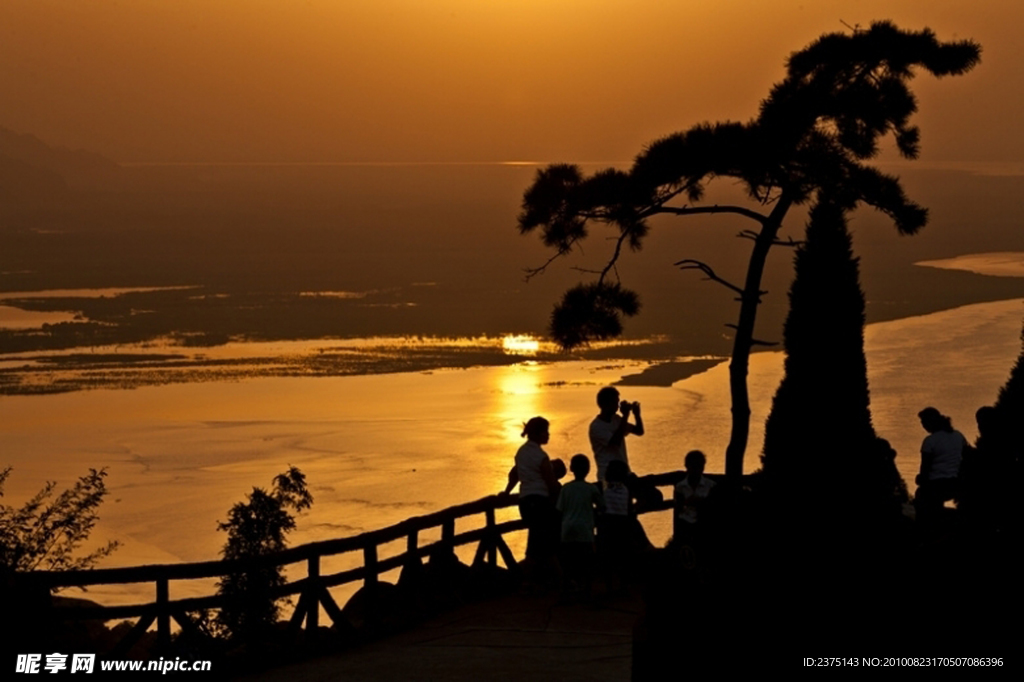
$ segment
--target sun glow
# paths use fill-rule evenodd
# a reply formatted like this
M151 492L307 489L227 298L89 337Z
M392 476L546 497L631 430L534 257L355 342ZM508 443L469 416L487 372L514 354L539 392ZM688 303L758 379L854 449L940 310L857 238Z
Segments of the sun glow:
M503 338L502 343L503 350L508 354L529 355L536 354L540 348L540 341L529 335L508 335Z

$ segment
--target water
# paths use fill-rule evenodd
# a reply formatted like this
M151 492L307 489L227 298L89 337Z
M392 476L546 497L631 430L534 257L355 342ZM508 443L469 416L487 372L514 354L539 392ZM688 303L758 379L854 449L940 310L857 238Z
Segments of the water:
M105 566L215 559L225 538L215 525L254 486L269 486L273 476L292 464L305 471L317 502L300 519L292 543L351 535L500 491L519 443L522 422L538 413L552 420L551 456L567 459L576 452L588 453L587 427L595 412L596 389L649 366L645 361L523 363L505 366L330 378L273 378L150 386L131 390L96 390L43 396L0 396L0 431L7 460L15 469L4 501L17 504L50 478L66 486L89 467L108 467L111 495L102 510L95 540L118 539L124 545ZM975 437L973 411L993 401L1020 349L1021 299L981 304L867 326L866 343L875 427L897 447L900 472L911 482L919 464L917 453L923 435L915 415L924 405L938 406L970 440ZM684 452L697 448L709 454L709 471L721 471L729 430L728 370L724 363L668 386L625 386L624 398L641 401L648 435L629 440L630 460L639 473L680 469ZM752 430L746 470L755 469L770 401L782 373L782 353L755 353L751 362ZM91 591L89 597L117 602L151 599L151 585ZM211 585L183 583L172 588L176 596L209 592ZM669 532L665 518L651 524L653 540L663 541Z
M704 258L724 277L742 281L750 244L733 236L747 225L735 217L656 222L643 253L623 257L619 274L641 294L645 310L626 327L636 346L560 361L541 348L533 360L507 356L504 338L542 331L553 301L588 268L603 265L610 243L599 225L585 249L525 285L521 268L545 262L550 252L515 231L515 218L532 166L531 167L213 168L184 172L178 189L84 197L81 204L6 222L0 242L0 427L3 461L15 467L3 502L17 505L51 478L66 487L90 467L108 467L110 490L94 539L118 539L124 545L105 565L205 560L217 557L225 536L215 528L230 506L292 464L305 470L317 501L292 537L293 543L354 534L501 490L524 420L539 413L552 420L551 456L588 452L586 433L598 387L649 368L651 360L725 355L731 343L722 324L736 320L734 294L672 267L681 258ZM1024 178L971 176L955 171L906 172L907 191L932 209L932 223L915 239L898 239L883 215L857 211L853 224L870 324L866 334L875 426L898 449L900 470L912 481L921 437L915 413L927 404L940 408L972 439L975 407L992 402L1019 349L1021 279L978 275L1021 273L996 252L1020 249L1017 204ZM721 364L668 385L623 386L624 398L643 402L648 434L629 443L631 463L641 472L678 469L687 450L704 449L710 471L720 471L729 429L728 369ZM758 353L751 360L752 421L747 471L757 467L764 420L783 367L780 353ZM758 313L758 337L779 340L792 268L790 251L772 253L763 285L770 293ZM90 593L111 602L150 600L152 585ZM959 262L964 272L913 265L982 250L984 257ZM92 391L18 396L26 376L29 390L102 386ZM172 597L209 592L211 585L172 584ZM710 203L737 201L738 188L712 189ZM794 212L786 233L799 239L803 219ZM651 521L655 541L668 534L664 521ZM650 342L663 336L670 340L668 351ZM406 344L409 334L429 339Z

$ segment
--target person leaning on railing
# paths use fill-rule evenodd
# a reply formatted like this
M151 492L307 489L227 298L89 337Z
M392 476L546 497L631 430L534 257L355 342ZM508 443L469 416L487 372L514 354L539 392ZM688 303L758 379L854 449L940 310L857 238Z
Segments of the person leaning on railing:
M550 459L542 446L548 443L550 437L548 420L538 416L531 419L525 424L522 435L528 439L518 450L515 457L515 466L519 489L519 508L521 517L526 524L528 532L526 553L528 581L532 581L532 573L553 562L558 547L559 525L554 505L559 487ZM515 484L511 477L504 493L510 493Z

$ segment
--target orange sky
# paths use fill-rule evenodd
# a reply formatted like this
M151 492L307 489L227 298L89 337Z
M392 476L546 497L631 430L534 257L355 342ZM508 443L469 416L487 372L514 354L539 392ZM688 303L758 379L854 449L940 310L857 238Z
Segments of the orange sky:
M785 56L824 32L887 17L906 28L932 27L941 38L972 37L983 44L983 64L969 76L940 83L923 76L916 85L921 99L924 161L1024 161L1024 138L1016 132L1024 115L1024 49L1017 35L1024 23L1024 3L1010 0L817 1L703 0L269 0L1 0L0 5L0 125L61 145L92 149L118 160L211 161L363 161L628 160L653 138L702 120L748 119L772 83L781 77Z

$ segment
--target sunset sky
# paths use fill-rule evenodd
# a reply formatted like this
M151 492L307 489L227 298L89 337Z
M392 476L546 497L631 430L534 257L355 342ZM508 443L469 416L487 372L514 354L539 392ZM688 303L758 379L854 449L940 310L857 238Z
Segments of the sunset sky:
M755 114L757 103L782 76L785 57L822 33L889 18L905 29L933 28L941 39L972 38L983 44L983 64L969 76L940 84L924 76L914 86L920 97L925 162L1016 161L1024 158L1024 139L1017 130L1024 115L1024 48L1018 34L1024 22L1024 4L1012 0L780 1L730 0L344 0L142 0L138 1L2 0L0 12L0 125L37 135L51 144L94 150L119 161L624 161L651 139L702 120L745 119Z
M643 474L677 471L692 448L706 453L708 472L725 472L725 453L745 450L745 473L761 467L767 417L784 373L790 371L792 395L810 390L836 416L832 423L800 414L793 449L865 457L843 466L868 484L864 519L883 518L895 477L868 436L872 428L897 451L894 464L913 492L925 434L917 415L928 404L974 441L976 409L994 402L1019 353L1024 302L1024 0L0 0L0 472L13 467L2 504L24 504L51 478L61 491L91 467L108 471L110 492L91 540L123 543L105 566L208 561L224 554L221 523L252 486L264 486L293 464L306 474L317 505L299 519L292 545L356 535L502 491L522 443L524 423L538 414L550 420L551 458L589 452L599 386L622 385L622 399L642 404L647 434L630 437L630 471ZM760 205L730 176L717 176L696 210L643 216L650 228L642 249L624 249L635 230L591 219L585 249L574 241L563 257L516 219L543 163L577 162L588 176L606 165L627 165L648 143L706 121L751 121L789 58L824 34L864 29L886 19L907 32L930 28L940 41L973 40L982 46L981 63L959 78L920 76L908 85L918 99L922 157L913 164L885 138L877 165L927 209L929 225L916 236L898 235L890 215L866 207L815 224L819 234L852 234L853 264L842 240L829 236L801 253L798 292L816 289L816 303L804 303L810 343L787 322L794 278L794 250L774 247L766 260L751 259L751 226L763 230L757 242L800 246L812 201L794 204L776 233L792 188L767 193ZM601 277L638 293L643 313L624 321L622 339L563 354L549 338L554 303L572 286ZM932 531L876 533L898 551L883 569L902 598L938 592L911 579L934 557L957 555L964 567L975 544L920 543ZM750 575L811 576L789 533L768 534L747 555L756 558ZM811 477L840 469L812 464L800 516L824 515L820 527L794 517L799 534L851 517L828 499L853 487ZM740 576L738 535L705 546L730 548L691 574L707 581L709 595ZM153 582L90 590L87 597L110 606L153 601ZM740 500L743 519L797 507L774 507L769 472ZM855 535L857 575L828 578L830 585L875 585L860 569L888 555ZM813 346L814 377L842 378L799 387L800 362L783 353ZM174 580L171 599L211 596L215 580ZM647 516L649 539L663 545L672 531L671 513ZM832 175L808 199L844 206ZM359 552L323 565L324 577L356 566ZM405 547L405 539L382 545L381 564ZM333 591L340 605L361 585L351 582ZM742 394L730 366L750 365ZM754 223L731 203L774 216ZM747 358L742 334L752 327L756 352ZM305 564L294 564L288 579L305 579ZM818 591L783 584L788 597ZM675 192L666 207L697 200ZM512 550L521 553L526 533L512 537ZM848 593L820 603L853 604ZM99 153L122 167L68 149ZM746 313L757 299L756 328Z

